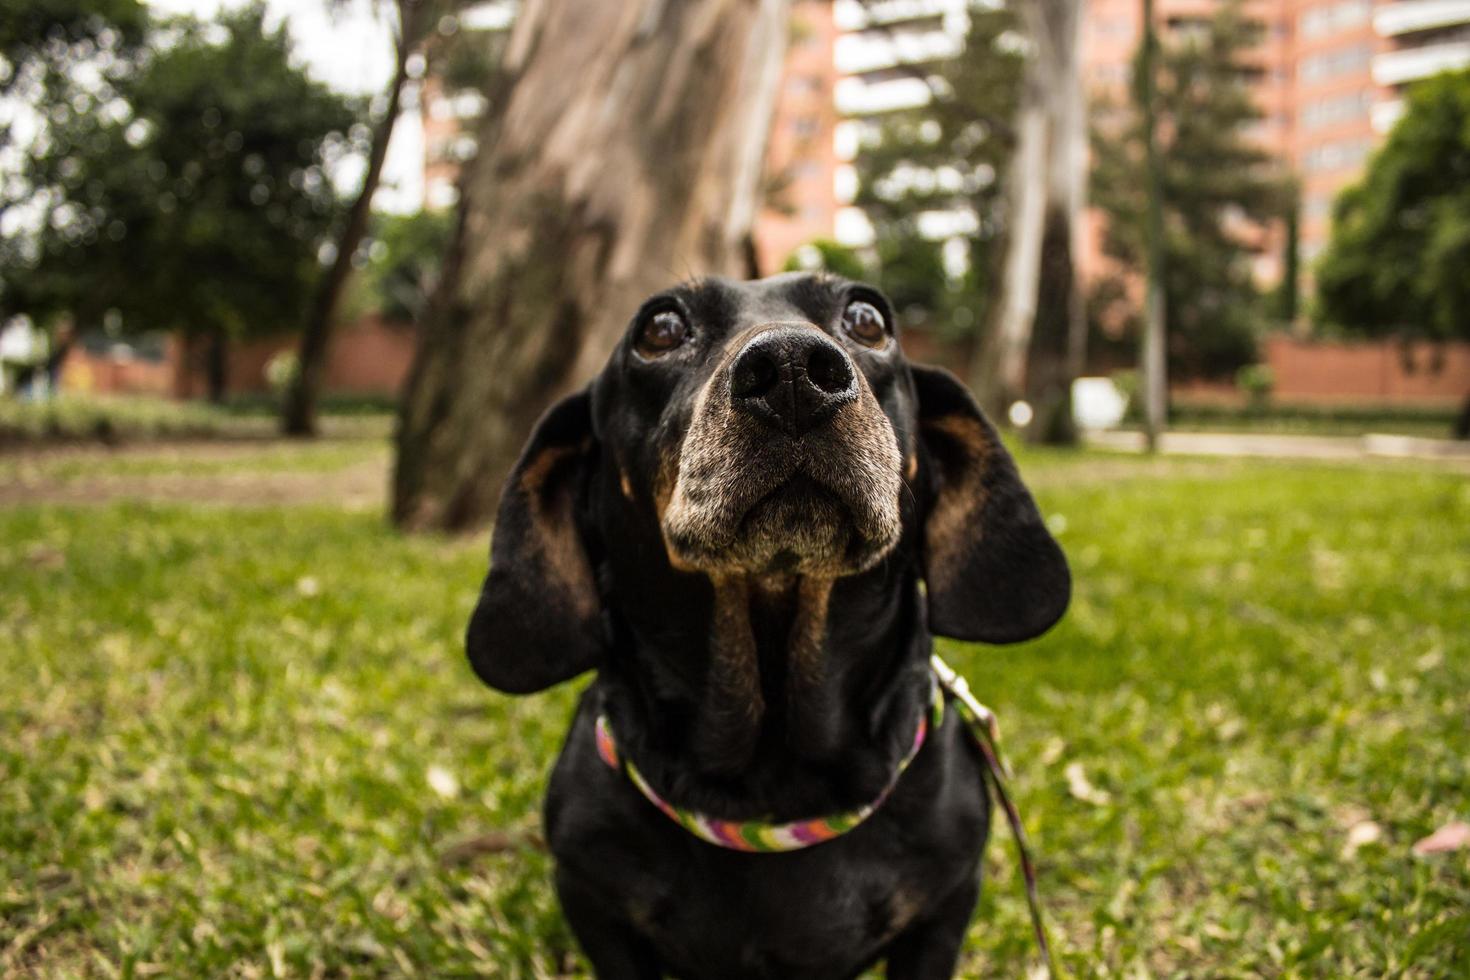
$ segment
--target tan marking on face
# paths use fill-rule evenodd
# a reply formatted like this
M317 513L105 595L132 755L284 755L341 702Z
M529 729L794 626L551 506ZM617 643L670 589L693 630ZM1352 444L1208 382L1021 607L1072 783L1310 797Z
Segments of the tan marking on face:
M619 480L620 488L626 500L630 502L634 501L634 494L632 485L626 471L619 467Z
M974 526L979 523L986 496L983 481L984 463L993 449L981 421L964 415L954 414L927 421L923 425L949 444L944 447L948 455L959 454L960 459L946 459L941 464L942 482L938 497L925 524L926 574L933 586L943 588L956 572L962 546L974 540Z
M911 481L916 477L918 470L918 457L916 453L911 453L906 462L904 471L905 479Z
M732 770L744 765L754 748L765 712L755 640L750 621L750 593L748 581L742 576L713 578L714 612L711 632L710 661L699 716L696 743L698 755L716 768Z
M804 690L817 686L822 678L824 665L823 658L827 633L829 606L834 579L805 576L799 580L797 588L797 608L788 646L788 702L796 707Z

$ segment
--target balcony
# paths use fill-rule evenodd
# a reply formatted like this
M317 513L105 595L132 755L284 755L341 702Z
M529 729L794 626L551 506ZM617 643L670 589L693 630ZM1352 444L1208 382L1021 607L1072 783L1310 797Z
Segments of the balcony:
M1444 71L1451 71L1470 66L1470 40L1460 40L1379 54L1372 60L1372 75L1375 83L1384 86L1397 86L1429 77Z
M880 33L843 35L835 41L834 62L839 73L853 75L893 68L897 66L923 64L955 57L963 50L964 37L937 31L922 32L896 31L891 34Z
M869 82L859 78L844 78L837 83L834 93L834 102L839 113L848 116L868 116L927 105L932 99L931 87L921 78L898 78L875 82Z
M1399 0L1379 7L1374 13L1373 20L1375 31L1382 37L1390 37L1466 23L1470 23L1470 0Z
M839 31L858 31L873 27L890 25L935 17L964 17L968 0L865 0L835 0L833 11L834 21Z

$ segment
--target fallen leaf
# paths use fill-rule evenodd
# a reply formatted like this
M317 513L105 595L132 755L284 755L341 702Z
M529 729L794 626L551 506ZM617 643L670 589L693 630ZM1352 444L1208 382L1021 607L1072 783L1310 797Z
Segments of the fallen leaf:
M1359 848L1380 840L1382 836L1382 827L1373 820L1363 820L1350 827L1347 833L1347 838L1341 855L1346 858L1353 856Z
M26 555L27 562L34 567L49 570L55 570L64 566L66 561L64 552L56 548L43 544L37 544L30 549Z
M1071 762L1064 768L1064 775L1067 781L1069 793L1075 798L1095 806L1108 806L1111 802L1111 794L1094 786L1089 781L1081 762Z
M436 794L445 799L452 799L458 796L460 789L457 779L448 769L438 765L432 765L427 769L426 777L430 787Z
M1431 834L1417 841L1412 848L1413 854L1421 856L1454 851L1470 846L1470 824L1462 821L1454 821L1443 826Z

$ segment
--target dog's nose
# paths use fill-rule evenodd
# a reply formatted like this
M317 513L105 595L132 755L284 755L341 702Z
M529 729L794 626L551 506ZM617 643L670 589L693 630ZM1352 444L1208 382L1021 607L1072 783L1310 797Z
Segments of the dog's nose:
M749 342L738 354L731 367L730 390L734 406L794 436L801 436L831 416L840 407L857 399L858 389L856 375L849 357L832 340L813 328L768 330Z

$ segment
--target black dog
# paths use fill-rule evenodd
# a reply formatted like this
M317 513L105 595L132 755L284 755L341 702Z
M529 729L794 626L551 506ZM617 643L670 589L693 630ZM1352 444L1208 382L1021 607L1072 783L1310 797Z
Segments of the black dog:
M888 301L871 287L827 276L789 275L753 282L704 281L671 289L645 302L599 378L543 416L505 488L494 532L490 570L466 636L470 661L487 685L513 694L538 691L595 668L552 777L544 814L561 906L600 977L848 977L885 958L889 977L948 977L952 972L979 891L979 861L990 819L982 759L952 712L923 739L932 696L931 634L1002 644L1034 637L1054 624L1069 602L1069 570L994 430L953 375L905 361ZM726 821L801 821L879 804L869 818L832 840L784 853L749 853L708 843L659 810L632 775L671 807Z

